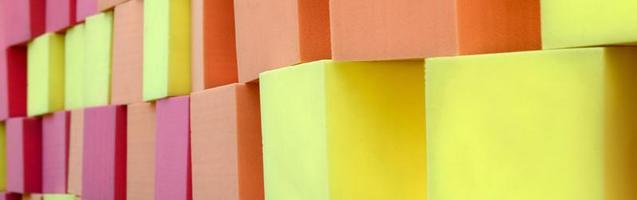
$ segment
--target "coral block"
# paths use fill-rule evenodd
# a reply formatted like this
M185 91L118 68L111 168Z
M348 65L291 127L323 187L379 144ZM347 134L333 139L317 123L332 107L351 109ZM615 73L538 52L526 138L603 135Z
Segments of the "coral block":
M472 199L476 200L507 199L529 200L533 199L592 200L614 199L621 200L635 199L637 192L634 188L637 184L637 157L633 156L637 141L637 126L632 119L637 119L637 92L633 89L636 84L637 68L637 48L586 48L580 49L556 50L429 59L427 63L426 91L428 150L429 198L451 200Z
M329 4L329 0L304 1L300 0L235 0L236 40L238 71L239 82L247 82L257 79L259 73L276 68L311 61L330 58Z
M42 192L42 126L40 118L12 118L6 121L6 135L7 181L7 186L6 190L10 192L23 193L37 193Z
M67 193L67 169L69 142L70 116L69 112L61 111L42 117L42 160L43 158L42 165L43 170L42 175L42 180L43 184L42 189L43 193Z
M84 115L84 130L82 182L82 199L91 200L119 200L126 199L126 106L105 106L86 109Z
M138 103L128 105L127 110L127 185L127 199L132 200L155 200L155 142L156 126L155 103Z
M112 43L113 27L113 16L112 12L105 12L86 18L85 27L85 43L86 47L85 52L85 63L83 72L83 106L89 107L96 106L108 105L110 100L110 88L111 66Z
M27 111L29 116L40 115L65 109L64 108L64 36L52 33L48 33L37 38L28 45L27 94Z
M4 25L5 30L12 30L4 32L6 46L22 44L44 33L45 29L45 0L3 0L3 6L1 9L0 15L2 15L1 20L5 20Z
M189 96L182 96L165 99L158 101L156 107L156 162L155 193L155 200L192 200L191 183L190 142L189 101Z
M259 101L259 89L257 84L234 84L194 93L191 97L191 124L192 134L191 138L192 150L193 200L221 199L232 200L255 200L264 199L263 171Z
M121 4L130 0L97 0L97 6L100 11L104 11L112 8L119 4ZM138 0L140 1L142 0Z
M62 30L67 28L76 23L76 0L46 0L46 10L45 14L46 26L46 32L54 32Z
M143 61L143 1L139 0L132 0L115 7L114 13L113 42L112 74L111 89L111 104L127 104L141 102L143 101L142 95Z
M68 178L67 193L78 195L82 195L82 168L83 146L84 124L84 110L70 110L70 120L69 143L68 168Z
M424 65L422 61L364 62L348 62L319 61L262 73L260 77L261 108L265 194L267 199L289 200L304 199L344 200L355 199L426 199L426 193L425 110Z
M83 105L84 91L83 89L84 85L84 81L85 59L86 44L85 43L85 26L83 23L75 26L67 30L65 36L65 83L65 102L64 104L66 109L76 109L84 107Z
M237 74L234 14L234 0L192 0L192 76L192 91L201 91L205 89L237 82Z
M76 0L76 20L79 21L83 21L88 17L93 15L98 14L97 0Z
M7 166L6 151L6 129L5 124L4 122L0 122L0 190L5 191L6 191L6 181L7 177L6 170Z
M340 60L378 60L401 59L502 52L536 49L541 48L540 25L540 0L398 0L394 1L376 0L332 0L330 6L333 58Z
M191 7L190 0L154 0L144 2L144 7L143 66L143 96L144 100L154 100L170 96L187 95L191 92L191 30L190 11Z
M27 48L22 46L16 46L12 47L1 47L0 54L0 121L11 117L18 117L26 115L27 93Z

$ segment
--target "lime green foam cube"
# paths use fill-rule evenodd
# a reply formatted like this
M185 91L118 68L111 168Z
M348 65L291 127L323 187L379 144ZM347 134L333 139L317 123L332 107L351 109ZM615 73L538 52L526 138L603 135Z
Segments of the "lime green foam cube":
M637 171L637 157L634 153L637 149L637 92L634 88L637 83L637 48L585 48L471 56L427 59L426 89L427 93L426 106L427 119L428 185L429 198L440 200L482 200L505 199L527 200L548 199L573 200L634 199L637 195Z
M65 101L64 92L64 36L53 33L48 33L38 37L28 44L27 73L27 112L29 116L33 116L63 110Z
M83 88L84 80L85 54L85 24L79 24L66 31L65 40L65 108L69 110L72 109L82 108L84 104L83 105L84 92Z
M42 196L42 200L76 200L76 196L71 194L45 194Z
M308 199L339 200L362 199L426 199L426 174L424 86L424 66L422 61L358 62L318 61L261 73L260 80L265 193L266 199L289 200Z
M541 0L542 35L543 45L543 49L549 49L575 47L602 46L615 45L632 45L637 44L637 16L634 11L637 10L637 1L631 0L613 0L609 1L591 0Z
M111 12L104 12L87 18L85 22L85 63L83 73L84 80L82 88L83 92L83 106L90 107L95 106L108 105L110 101L110 85L112 53L113 16Z
M143 61L143 96L144 100L153 100L163 98L169 96L188 95L191 90L191 47L190 40L191 34L190 26L191 10L190 0L155 0L144 2L144 27L143 46L144 50Z

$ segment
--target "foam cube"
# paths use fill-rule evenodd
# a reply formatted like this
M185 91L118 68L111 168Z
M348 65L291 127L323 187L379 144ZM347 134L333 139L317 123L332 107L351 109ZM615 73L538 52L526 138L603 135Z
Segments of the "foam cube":
M110 88L112 43L113 25L113 16L112 12L105 12L86 18L85 27L85 43L86 47L85 62L83 73L84 80L83 83L83 106L89 107L96 106L108 105L110 100Z
M22 200L22 195L21 195L17 193L1 192L0 193L0 200Z
M105 200L117 200L126 198L126 106L104 106L85 109L84 117L84 132L82 182L82 199Z
M43 200L43 196L45 195L42 194L23 194L22 196L22 200Z
M136 103L127 106L127 184L127 199L144 200L155 200L155 140L156 126L155 103Z
M581 0L577 1L563 0L541 0L542 34L543 49L551 49L575 47L601 46L618 45L634 45L637 41L637 37L633 33L637 31L637 27L634 23L637 19L633 11L637 8L637 2L633 1L609 1L601 2L593 0Z
M6 191L20 193L37 193L42 191L42 127L40 118L12 118L6 121L6 137L7 181Z
M637 143L637 127L633 121L637 116L637 94L632 88L637 82L634 78L637 74L637 48L586 48L574 49L427 59L426 98L428 152L429 198L453 200L468 199L516 199L520 200L545 199L577 200L582 199L633 199L637 194L633 187L637 184L636 174L633 169L637 166L637 160L633 152Z
M86 47L85 26L83 23L75 26L67 30L65 36L65 77L65 99L64 104L66 109L76 109L84 107L83 99L84 97L84 71L86 67L85 56Z
M143 2L140 0L132 0L115 7L114 13L112 69L111 94L111 104L127 104L141 102L143 101L142 95L143 59Z
M540 0L521 0L517 1L503 0L473 0L469 1L455 0L401 0L395 1L373 0L332 0L330 6L330 18L331 22L333 59L342 60L377 60L404 59L443 56L504 52L537 49L541 49L540 26Z
M7 178L6 170L7 166L6 151L6 129L5 124L4 122L0 122L0 190L5 191L6 191L6 176Z
M62 30L67 28L76 23L76 0L44 0L46 1L45 5L46 9L45 14L46 28L46 32L54 32Z
M84 110L70 110L70 120L68 160L68 164L67 193L78 195L82 195L82 188L83 146L84 124Z
M318 61L266 72L260 75L261 112L262 126L265 194L267 199L426 199L425 107L424 66L423 61L357 62Z
M29 44L28 49L27 66L27 112L29 116L39 115L65 109L64 108L64 36L53 33L48 33L37 38Z
M192 200L191 183L190 144L189 96L180 96L161 100L156 103L156 132L155 171L155 200Z
M191 49L190 0L154 0L154 1L144 1L144 11L143 62L143 96L144 100L153 100L171 96L186 95L190 93L191 89Z
M61 111L42 117L42 171L42 193L67 193L67 187L68 153L68 149L70 116L69 112Z
M112 8L119 4L121 4L130 0L97 0L97 6L99 10L104 11Z
M27 90L27 48L22 46L17 46L5 48L0 46L1 50L0 55L0 121L12 117L26 116Z
M205 89L237 82L237 72L234 16L234 4L233 0L192 0L192 69L191 82L193 91L201 91Z
M304 62L330 58L329 4L329 0L306 1L300 0L235 0L236 40L238 72L238 81L245 82L256 80L260 72Z
M76 197L74 195L66 194L44 194L43 196L43 200L76 200Z
M252 200L264 199L263 172L260 117L259 106L259 89L257 84L233 84L198 92L191 95L191 125L193 200L217 199Z
M13 45L22 44L44 33L45 27L45 0L4 0L1 14L1 20L5 20L4 25L5 30L12 30L4 32L5 39L4 41L7 46Z
M89 16L90 16L94 15L98 13L98 8L97 1L99 0L76 0L76 20L79 21L83 21Z

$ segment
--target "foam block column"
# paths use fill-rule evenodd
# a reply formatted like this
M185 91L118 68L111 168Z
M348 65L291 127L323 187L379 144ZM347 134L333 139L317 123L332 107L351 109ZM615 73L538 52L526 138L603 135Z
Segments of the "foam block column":
M117 200L126 198L126 106L105 106L86 109L84 115L84 130L82 182L82 199L93 200Z
M76 23L76 0L46 0L45 22L46 20L46 32L54 32L62 30L67 28Z
M42 166L43 170L42 175L42 180L43 184L42 189L42 193L66 193L67 189L68 153L69 145L70 113L63 111L42 117Z
M69 147L68 162L68 174L67 193L76 195L81 196L82 192L82 184L83 150L84 120L84 110L71 110L70 113Z
M6 140L7 176L7 191L19 193L38 193L42 191L42 127L40 118L13 118L6 121Z
M257 84L232 84L195 93L191 96L192 161L193 185L193 200L217 199L254 200L264 199L263 180L262 146L259 105L259 89Z
M143 96L144 100L153 100L171 96L186 95L190 93L191 89L191 30L190 11L191 7L190 0L155 0L155 1L144 1L144 28L143 45L144 53L143 60Z
M156 154L155 200L192 200L191 183L190 143L189 96L182 96L165 99L158 101L156 105Z
M30 40L43 33L45 29L45 0L5 0L4 3L1 14L3 16L1 20L5 20L5 30L12 30L5 32L5 43L7 46L21 44L25 43Z
M131 104L127 106L127 179L127 199L144 200L155 200L155 140L156 126L155 103L138 103L136 104Z
M6 127L4 122L0 122L0 190L5 191L6 191L7 179L7 175L6 170L7 166L6 149Z
M115 7L114 16L113 39L113 47L111 93L111 104L125 104L143 102L142 94L143 94L142 86L143 82L143 38L143 1L139 0L132 0Z
M235 41L234 0L192 0L192 84L192 91L201 91L205 89L237 82L236 45Z
M84 71L83 75L84 79L83 84L83 106L89 107L94 106L108 105L110 100L110 88L111 66L112 41L113 27L113 16L112 12L105 12L86 18L85 29L85 41L86 49Z
M637 82L634 78L637 74L637 48L587 48L579 49L528 52L429 59L426 78L429 188L429 198L453 200L468 199L482 200L491 199L561 199L565 200L588 199L633 199L637 194L634 188L637 184L637 158L633 156L637 138L635 134L637 127L632 119L637 118L637 92L632 88Z
M28 50L27 89L27 111L29 116L39 115L65 109L64 108L64 36L52 33L49 33L37 38L29 44Z
M265 194L267 199L426 199L425 107L424 66L422 61L366 62L348 62L319 61L261 73L260 80L261 108Z
M98 8L100 11L104 11L112 8L119 4L121 4L130 0L97 0L97 4Z
M469 1L455 0L434 1L430 0L421 1L407 0L390 1L376 0L332 0L330 6L333 58L340 60L378 60L401 59L503 52L537 49L541 48L540 29L540 0L522 0L513 2L508 0L473 0Z
M259 73L272 69L310 61L330 58L329 4L329 0L306 1L298 0L235 0L236 39L238 76L240 82L246 82L256 80Z
M65 83L65 102L64 104L66 109L76 109L84 107L83 99L84 97L84 71L86 67L85 56L86 46L85 26L83 23L75 26L67 30L65 36Z
M99 0L76 0L76 20L79 21L83 21L88 17L94 15L98 13L98 8L97 1Z
M27 105L27 48L22 46L7 47L1 47L3 52L0 52L0 120L6 119L10 117L18 117L26 115Z

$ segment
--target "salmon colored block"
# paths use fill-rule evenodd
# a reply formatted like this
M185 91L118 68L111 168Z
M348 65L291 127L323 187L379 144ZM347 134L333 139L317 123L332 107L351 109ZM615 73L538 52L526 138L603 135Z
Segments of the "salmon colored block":
M97 2L99 0L76 0L76 20L81 22L85 20L88 16L94 15L98 13Z
M130 0L97 0L97 4L98 8L100 11L104 11L112 8L119 4L121 4Z
M69 27L76 23L76 4L77 0L46 0L46 10L45 14L46 24L46 32L53 32L60 31Z
M3 4L4 4L0 11L1 19L0 20L4 20L5 44L8 46L20 44L24 44L28 41L44 33L45 29L45 0L4 0Z
M27 48L22 46L17 46L5 48L0 45L0 65L0 121L12 117L26 116L27 90Z
M114 13L113 32L112 72L111 89L111 104L129 104L143 101L142 93L143 63L143 1L139 0L132 0L115 7Z
M461 55L541 49L540 28L540 0L521 0L517 1L505 0L398 0L394 1L376 0L332 0L330 7L332 38L332 53L334 59L341 60L380 60L422 58L427 57Z
M330 58L329 0L306 1L302 0L235 0L235 10L238 75L240 82L246 82L258 79L258 74L265 71L298 63Z
M264 199L263 172L260 117L259 106L259 89L257 84L233 84L195 93L191 97L191 129L193 188L193 200L217 199L234 200L255 200Z
M68 164L68 174L67 193L78 195L82 194L82 165L83 150L84 116L84 110L71 110L70 113L69 147Z
M6 140L7 144L6 149L7 169L7 186L6 191L20 193L37 193L42 192L42 122L40 118L12 118L6 121Z
M234 5L233 0L192 0L192 85L192 91L200 91L209 88L237 82L236 50L235 45Z
M62 112L58 112L42 117L42 151L43 149L42 162L42 180L43 184L42 189L42 193L66 193L67 189L68 151L70 116L69 112L63 111Z
M132 200L155 200L155 140L156 126L155 103L138 103L127 105L127 180L126 184L127 188L127 199Z

